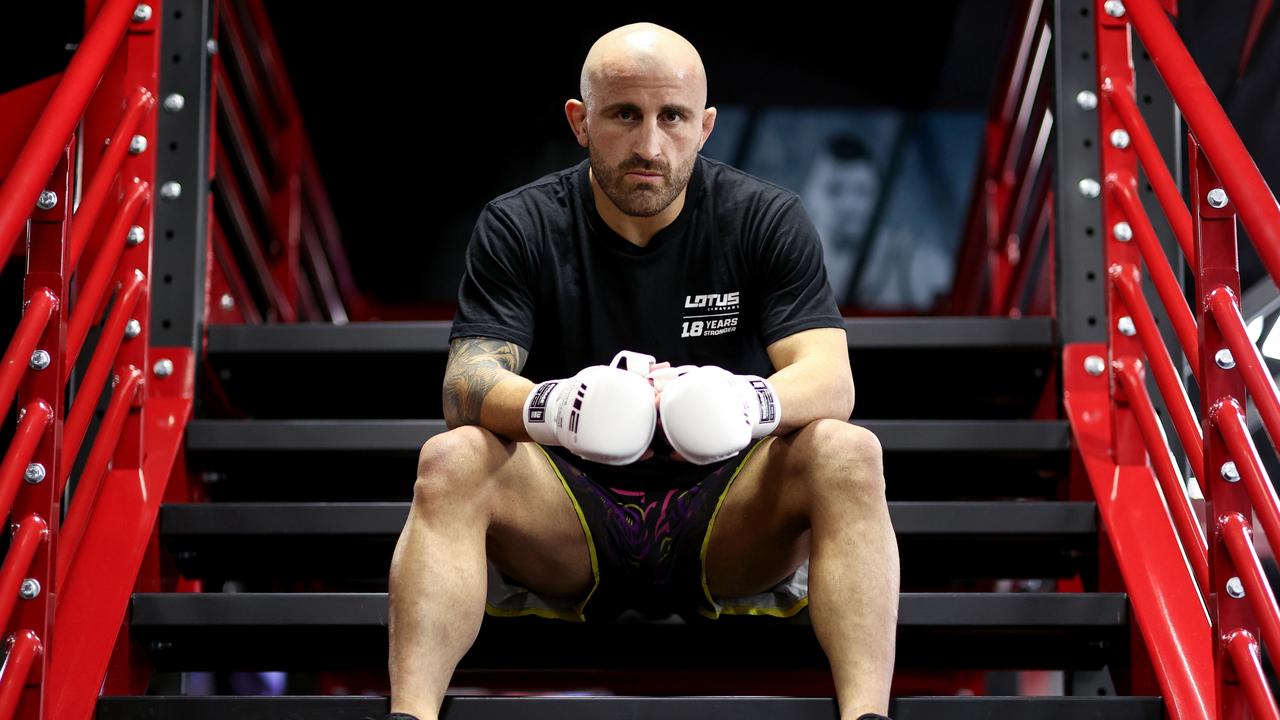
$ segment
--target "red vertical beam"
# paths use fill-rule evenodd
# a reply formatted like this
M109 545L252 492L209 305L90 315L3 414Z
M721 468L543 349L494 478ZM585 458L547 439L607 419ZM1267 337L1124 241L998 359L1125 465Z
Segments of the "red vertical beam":
M1220 352L1227 347L1221 331L1207 308L1208 296L1219 286L1240 293L1234 206L1213 207L1208 200L1209 191L1222 186L1193 134L1188 137L1189 166L1191 173L1191 202L1197 254L1196 292L1201 346L1202 412L1206 445L1205 466L1199 477L1206 496L1209 532L1210 590L1208 601L1214 641L1219 720L1241 720L1249 716L1246 696L1228 650L1229 635L1243 629L1256 638L1259 626L1246 599L1228 596L1227 584L1236 574L1219 526L1233 513L1253 518L1248 495L1233 467L1226 465L1233 457L1217 425L1235 420L1221 413L1237 413L1235 399L1245 398L1244 380Z

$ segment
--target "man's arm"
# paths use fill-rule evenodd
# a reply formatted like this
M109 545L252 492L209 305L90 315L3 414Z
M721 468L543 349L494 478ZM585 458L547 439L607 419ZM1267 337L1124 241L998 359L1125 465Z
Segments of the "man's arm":
M530 439L524 427L522 411L524 401L534 386L533 382L519 375L527 359L528 351L512 342L484 337L465 337L452 340L443 385L444 420L450 429L465 425L476 425L513 440L526 442Z
M847 334L843 328L817 328L796 333L770 344L766 350L777 371L768 379L776 391L782 412L781 423L772 434L782 435L800 428L817 419L830 418L847 421L853 412L855 394L849 361Z

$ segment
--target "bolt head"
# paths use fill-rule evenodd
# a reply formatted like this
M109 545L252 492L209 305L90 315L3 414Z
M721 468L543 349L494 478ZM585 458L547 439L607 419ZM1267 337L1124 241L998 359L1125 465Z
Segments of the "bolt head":
M1076 96L1076 100L1077 104L1082 110L1089 111L1096 109L1098 102L1098 98L1095 92L1087 90L1081 90Z
M1134 336L1136 333L1136 328L1131 316L1122 316L1117 323L1117 328L1120 333L1126 336Z
M174 370L174 365L171 359L164 358L157 361L153 367L154 374L158 377L162 378L170 376Z
M178 199L182 193L182 188L181 184L175 181L167 181L161 187L161 195L163 199L172 201Z
M39 596L41 587L39 581L34 578L25 578L21 584L19 594L22 599L27 600L32 600Z
M1125 8L1123 2L1120 0L1107 0L1104 4L1104 10L1110 17L1118 18L1125 16Z
M153 12L151 6L145 3L139 3L136 7L132 18L133 22L138 23L146 22L151 19Z
M1217 351L1214 356L1215 362L1221 369L1228 370L1235 367L1235 362L1231 350L1224 348Z
M1130 143L1130 137L1127 131L1123 129L1114 129L1109 136L1109 140L1113 147L1120 149L1124 149L1128 147Z
M1226 584L1226 590L1228 595L1233 598L1238 599L1245 597L1245 590L1239 577L1231 577Z
M171 93L165 97L162 103L164 110L170 113L176 113L182 111L185 106L185 97L179 93Z
M206 48L207 52L210 56L217 55L219 51L219 46L217 40L211 37L206 43Z
M141 326L139 321L135 319L131 319L126 323L125 336L128 340L137 337L141 332Z
M135 155L140 154L146 150L148 146L148 142L145 136L136 133L131 139L129 147L129 152Z
M234 298L229 294L224 293L220 298L219 302L221 310L229 312L233 310L235 306Z
M1220 471L1221 477L1226 481L1232 483L1238 482L1241 477L1234 461L1228 461L1222 464Z
M45 190L41 192L37 201L37 207L41 210L50 211L57 205L58 197L55 192L49 190Z
M1086 372L1092 376L1101 376L1106 369L1106 362L1101 356L1095 355L1091 355L1086 358L1084 363Z
M37 484L43 481L46 476L46 471L43 465L37 462L33 462L28 465L24 473L25 481L31 484Z
M38 370L42 370L48 367L51 361L49 353L41 348L33 352L29 361L29 366L34 369Z
M1098 181L1092 178L1084 178L1079 181L1078 186L1079 192L1084 196L1090 198L1098 198L1101 192L1101 187Z
M145 238L145 230L140 225L133 225L128 233L127 240L129 246L135 246L142 243Z
M1113 227L1113 237L1120 242L1129 242L1133 236L1132 229L1128 222L1123 221L1116 223Z
M1220 209L1226 206L1229 200L1228 196L1224 189L1220 188L1213 188L1208 193L1206 198L1209 205L1216 209Z

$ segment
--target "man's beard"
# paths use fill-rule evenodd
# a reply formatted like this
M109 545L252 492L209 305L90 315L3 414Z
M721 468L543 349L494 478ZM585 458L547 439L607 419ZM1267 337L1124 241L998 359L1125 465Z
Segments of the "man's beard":
M691 177L696 156L684 165L673 170L666 165L653 165L634 158L617 168L609 166L597 153L594 147L589 146L591 168L598 184L606 195L623 214L635 217L654 217L670 206L687 185ZM638 182L627 177L627 173L632 171L662 173L662 180L657 184Z

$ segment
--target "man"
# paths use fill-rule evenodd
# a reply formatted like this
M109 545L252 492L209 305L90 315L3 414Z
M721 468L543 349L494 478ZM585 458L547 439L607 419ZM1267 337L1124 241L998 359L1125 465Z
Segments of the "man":
M885 499L881 449L873 433L848 423L854 398L845 331L824 275L819 240L795 194L698 155L715 124L700 56L687 40L660 26L636 23L605 34L589 51L581 76L582 99L566 102L566 118L589 160L495 199L481 213L468 253L444 384L446 433L428 439L421 451L411 511L390 568L392 718L436 718L455 666L474 641L484 615L534 614L583 621L606 620L629 608L705 620L726 612L790 615L808 604L815 633L831 662L843 718L880 718L888 707L898 598L898 555ZM623 356L618 367L602 367L624 348L658 357Z

